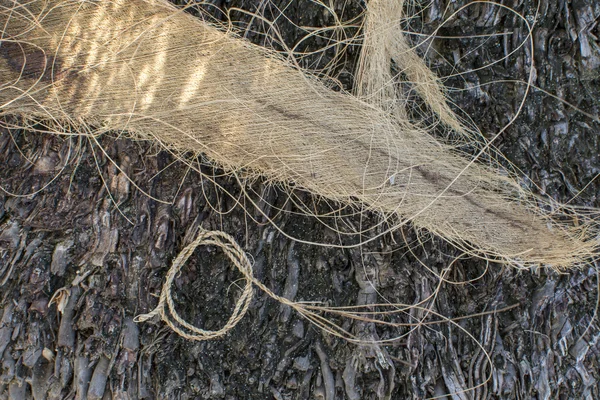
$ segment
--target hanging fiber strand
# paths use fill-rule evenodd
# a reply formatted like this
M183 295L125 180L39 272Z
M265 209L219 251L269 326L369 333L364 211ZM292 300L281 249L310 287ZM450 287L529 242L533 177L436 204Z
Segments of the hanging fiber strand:
M557 268L574 267L591 258L597 246L583 228L575 229L543 215L536 203L516 182L454 150L379 101L367 101L374 91L366 88L367 77L356 84L362 91L359 96L332 91L316 78L290 64L274 52L260 48L196 18L162 0L50 1L0 1L0 11L0 113L46 122L47 126L70 126L86 135L115 131L124 132L136 139L151 140L179 155L202 154L227 172L239 172L249 177L262 177L362 210L377 212L395 227L410 223L419 230L426 230L474 254L522 266L547 265ZM446 125L460 127L444 102L438 83L419 92ZM414 79L429 81L433 75L415 73L425 65L412 70ZM393 50L409 51L404 41ZM372 76L363 62L362 76Z

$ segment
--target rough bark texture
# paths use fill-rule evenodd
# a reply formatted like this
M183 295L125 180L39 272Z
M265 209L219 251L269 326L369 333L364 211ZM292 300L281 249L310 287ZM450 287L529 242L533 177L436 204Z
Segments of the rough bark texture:
M598 375L600 329L594 313L597 298L595 265L562 275L543 270L521 272L467 258L454 263L447 278L458 282L481 277L466 285L442 284L436 299L422 305L450 318L515 306L508 311L457 320L490 354L492 366L477 343L456 325L444 323L397 329L339 320L346 329L366 339L403 336L392 344L378 347L357 346L330 337L258 291L247 316L224 339L193 343L177 337L161 323L134 324L133 317L154 307L171 260L189 240L196 226L232 233L254 259L255 275L275 291L295 300L320 300L332 305L372 304L380 301L369 280L388 301L416 304L432 295L440 281L419 262L440 274L459 253L435 239L416 245L417 235L407 230L354 250L329 249L291 242L269 225L255 222L228 196L151 145L113 137L101 138L108 155L144 189L159 199L174 200L172 206L154 201L133 187L98 148L87 141L2 129L0 136L0 185L17 194L28 194L44 186L61 168L69 150L76 157L48 187L34 197L15 197L0 192L0 353L2 357L0 397L15 399L107 398L258 399L415 399L443 395L456 399L599 398ZM547 194L567 202L600 171L598 123L540 92L532 93L519 120L495 144ZM536 84L595 116L600 103L598 29L599 6L592 1L543 0L534 32ZM441 75L452 74L455 62L460 72L480 67L514 50L526 33L523 22L502 8L476 4L442 27L440 35L457 36L510 31L512 36L436 41L428 59ZM241 277L222 254L210 248L200 248L176 281L176 300L188 321L208 329L218 328L227 318L239 291L235 281ZM451 97L491 136L513 116L525 85L505 83L477 86L495 80L525 78L531 54L524 50L506 61L446 81L449 86L470 88ZM281 226L309 240L336 243L336 236L313 219L278 212L278 206L294 211L283 192L258 182L251 186L276 206L263 205ZM298 25L319 26L334 22L319 7L307 2L275 2L281 11ZM429 33L441 23L444 10L459 8L459 4L436 1L410 24ZM572 203L598 207L599 185L593 183ZM355 49L349 49L346 67L337 70L342 83L350 86ZM279 17L286 42L294 43L300 34L288 21ZM508 4L527 17L535 16L535 5L528 1ZM415 322L426 314L418 309L392 318L395 322ZM241 194L236 182L224 177L216 180L234 195ZM359 11L360 3L350 1L343 14L348 18ZM328 54L305 61L313 67L327 64ZM252 10L257 5L234 0L235 5ZM323 46L317 40L306 45ZM474 391L458 392L479 385Z

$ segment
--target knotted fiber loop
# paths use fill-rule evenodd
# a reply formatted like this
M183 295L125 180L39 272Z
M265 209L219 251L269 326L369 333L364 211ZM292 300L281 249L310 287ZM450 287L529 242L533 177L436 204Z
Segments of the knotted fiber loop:
M149 313L140 315L135 318L135 322L143 322L159 315L163 321L175 332L187 340L202 341L217 338L224 335L236 325L243 317L247 311L253 296L252 283L252 265L246 254L233 237L222 231L211 231L201 230L197 238L190 244L183 249L173 262L162 289L158 306ZM201 329L185 321L177 311L172 296L172 287L174 278L180 271L197 247L202 245L215 246L221 249L243 275L246 282L243 292L237 301L233 311L228 321L221 329L214 331Z

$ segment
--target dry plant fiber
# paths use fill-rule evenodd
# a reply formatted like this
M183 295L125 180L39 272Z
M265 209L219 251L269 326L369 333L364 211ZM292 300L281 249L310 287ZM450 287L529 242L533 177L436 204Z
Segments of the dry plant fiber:
M363 28L363 42L357 72L357 86L354 93L364 101L379 107L401 119L407 119L406 112L408 99L404 98L402 94L393 83L395 80L390 67L392 61L413 85L415 90L425 102L438 116L441 122L460 133L466 134L465 130L446 102L443 87L436 76L425 64L424 60L418 56L408 43L399 22L407 18L404 14L405 0L369 0Z
M575 266L593 253L597 245L583 234L542 216L515 182L463 156L381 103L330 90L315 78L290 65L274 53L248 43L183 12L163 0L45 1L0 1L2 34L0 46L0 112L82 127L82 134L123 131L138 139L153 140L179 154L202 153L227 171L243 171L246 176L261 176L297 187L326 198L378 212L398 225L410 222L419 229L426 229L456 245L481 255L522 265L545 264L558 268ZM440 99L439 85L422 92L433 96L432 108L449 126L454 123ZM430 80L431 75L414 73L415 80ZM407 53L404 41L391 50ZM363 94L370 95L375 91L367 88Z

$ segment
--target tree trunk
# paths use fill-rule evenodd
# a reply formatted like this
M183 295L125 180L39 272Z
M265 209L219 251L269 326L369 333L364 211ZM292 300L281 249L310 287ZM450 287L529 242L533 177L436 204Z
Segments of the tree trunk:
M599 398L598 365L600 330L595 316L598 284L595 264L562 275L545 269L522 271L467 257L443 242L405 229L353 250L314 246L289 240L246 203L238 182L205 165L202 169L218 186L151 144L108 135L99 139L106 153L86 138L47 135L3 127L0 131L0 302L1 398L154 399L417 399L439 396L455 399ZM385 345L357 345L332 337L257 289L247 315L223 338L201 342L188 341L174 334L161 320L134 323L134 317L154 309L172 259L193 239L198 227L229 232L253 259L254 276L276 293L296 301L320 301L332 306L366 305L387 302L420 305L385 318L407 326L395 327L330 317L348 332L364 340L398 338ZM506 80L525 80L533 57L527 46L493 65L528 39L525 21L506 9L485 3L472 5L445 23L441 23L461 4L435 0L408 23L412 31L431 33L441 25L438 35L463 39L437 38L425 56L432 68L446 78L445 85L468 90L449 92L454 101L490 138L514 116L527 85ZM563 202L598 207L599 183L593 182L581 193L577 192L600 172L599 122L541 91L531 90L520 118L494 144L523 172L524 185L539 184L534 190ZM533 30L536 85L588 113L598 115L600 101L598 22L600 7L593 1L541 0L539 7L529 0L509 3L530 22L537 18ZM174 300L185 320L208 331L220 328L229 317L242 286L241 275L222 252L211 246L199 247L174 281ZM337 235L314 218L300 216L285 191L264 182L251 182L246 186L271 218L286 231L310 242L337 243ZM236 0L213 2L223 7L248 7L278 21L277 26L288 46L299 41L302 27L333 25L333 16L308 0L262 2L258 5ZM328 70L349 90L358 49L350 46L336 69ZM269 28L260 20L234 10L231 17L248 25L247 38L265 45L265 37L252 32ZM360 0L332 1L338 15L348 21L361 11ZM327 67L339 47L301 60L305 68ZM293 194L322 212L330 206L301 192ZM377 215L344 219L353 226L377 222ZM315 37L298 48L307 52L328 45ZM225 18L213 7L208 9L218 18ZM130 184L127 174L145 193Z

